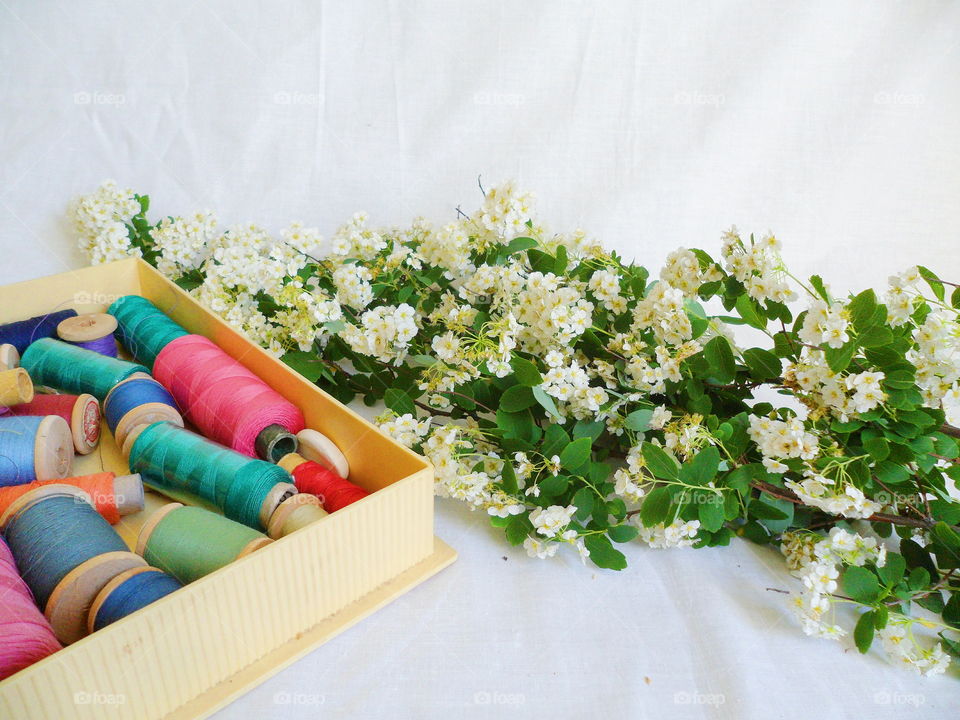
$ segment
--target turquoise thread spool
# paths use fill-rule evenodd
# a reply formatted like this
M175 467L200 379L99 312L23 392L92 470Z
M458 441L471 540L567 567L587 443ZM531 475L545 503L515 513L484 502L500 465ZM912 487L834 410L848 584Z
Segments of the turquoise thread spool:
M158 354L172 340L189 334L186 330L171 319L147 299L136 295L130 295L119 298L111 305L108 312L118 320L117 335L122 345L138 360L152 369Z
M27 370L36 385L45 385L68 393L77 394L90 393L102 402L112 387L138 373L148 374L144 366L113 358L61 341L46 338L32 343L21 359L21 366Z

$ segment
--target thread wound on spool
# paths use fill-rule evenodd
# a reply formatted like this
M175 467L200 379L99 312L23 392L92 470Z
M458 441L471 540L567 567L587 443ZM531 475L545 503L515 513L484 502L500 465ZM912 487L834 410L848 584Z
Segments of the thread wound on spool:
M34 397L34 388L31 378L25 369L21 368L0 371L0 406L10 407L29 403Z
M321 501L326 511L332 513L362 499L371 493L341 477L331 470L313 461L306 461L295 465L292 471L294 483L299 491L317 496Z
M51 395L38 395L30 402L11 408L13 415L56 415L65 419L70 427L76 451L82 454L89 454L99 443L101 424L100 403L91 395L49 394Z
M265 461L249 458L189 431L160 421L144 428L134 442L129 454L129 464L132 471L141 473L144 484L178 500L184 493L196 498L201 498L221 510L228 517L252 528L265 528L270 515L263 516L263 508L276 494L276 486L290 484L290 475L281 468ZM275 502L283 501L282 495Z
M172 393L187 420L212 439L251 457L256 456L256 437L269 425L277 425L294 434L305 428L303 414L298 408L207 338L195 335L187 335L170 342L158 355L154 368L155 377Z
M145 566L132 569L117 576L100 591L91 608L88 620L88 629L92 632L103 628L141 609L181 588L182 584L175 578L156 568Z
M61 649L51 626L36 605L31 591L20 575L12 553L5 542L0 538L0 622L0 680L5 678Z
M124 347L137 359L152 369L161 350L173 340L188 334L186 330L172 320L147 299L137 295L130 295L119 298L111 305L108 312L115 317L118 323L117 335Z
M20 485L38 480L45 480L65 477L71 468L74 455L73 439L66 421L59 416L8 416L0 417L0 486Z
M146 373L147 369L143 366L109 357L57 340L46 338L33 343L22 356L21 364L29 373L35 384L44 385L75 394L89 393L102 401L114 386L138 372Z
M103 313L91 313L65 319L57 326L57 334L61 340L110 357L117 357L118 353L117 345L113 335L117 328L117 321L113 316Z
M49 338L55 336L57 327L62 320L78 315L75 310L68 309L11 323L0 325L0 344L10 344L22 355L29 346L41 338Z
M138 542L138 549L142 549L142 555L149 564L166 572L185 584L216 571L249 552L271 542L266 536L239 523L201 508L175 504L158 510L162 515L158 521L145 527Z
M89 496L98 512L112 525L118 523L122 515L136 510L136 504L132 507L124 507L125 512L121 512L121 505L126 503L125 497L118 503L115 483L117 479L112 471L68 478L39 481L16 486L0 487L0 514L4 513L17 499L37 488L54 484L64 484L79 488ZM139 508L142 509L142 490ZM135 504L137 498L131 498Z
M174 398L162 385L152 378L133 377L113 387L104 402L104 413L107 423L117 442L122 446L131 430L139 425L148 425L154 422L167 421L182 427L183 419Z

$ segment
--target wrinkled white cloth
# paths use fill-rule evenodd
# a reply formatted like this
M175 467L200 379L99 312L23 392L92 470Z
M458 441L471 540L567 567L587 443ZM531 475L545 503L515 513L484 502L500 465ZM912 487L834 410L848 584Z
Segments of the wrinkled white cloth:
M55 3L0 1L0 119L0 282L7 283L82 266L63 216L67 200L109 177L153 197L154 217L210 207L226 224L253 220L276 232L296 218L329 234L356 209L387 225L422 214L440 221L479 204L478 175L484 187L512 177L538 194L541 217L554 229L583 227L623 254L655 268L678 245L718 250L720 233L735 222L744 232L775 231L797 276L818 272L839 291L885 283L887 276L917 262L960 278L957 230L960 225L960 45L956 41L960 6L947 2L811 2L796 4L729 2L259 2ZM742 543L707 551L652 551L633 544L627 549L631 567L619 574L582 567L574 552L543 562L509 547L483 516L438 500L437 532L461 552L460 562L227 707L219 718L519 717L578 718L596 714L641 718L944 717L960 708L960 678L922 679L888 664L878 647L862 658L847 640L840 644L803 637L778 589L796 588L777 553Z

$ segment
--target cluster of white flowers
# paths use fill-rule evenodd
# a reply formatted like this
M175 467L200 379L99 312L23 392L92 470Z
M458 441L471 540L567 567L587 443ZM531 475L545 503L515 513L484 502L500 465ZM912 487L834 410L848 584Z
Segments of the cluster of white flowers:
M107 180L93 193L78 198L72 203L69 211L78 240L78 247L96 264L142 255L140 249L131 246L127 225L140 211L141 207L132 190L119 187L115 181Z
M944 673L950 664L951 658L943 649L939 641L931 647L925 647L920 644L912 631L912 626L917 623L924 624L923 620L893 614L885 627L878 632L884 650L891 659L910 668L920 675L931 676Z
M307 289L301 281L293 281L284 286L274 298L281 309L274 314L270 321L276 328L278 342L287 349L296 347L302 351L310 351L315 340L326 336L325 324L342 319L341 306L324 292L317 289Z
M501 244L528 233L529 229L526 223L533 218L533 206L534 198L532 194L518 189L513 182L507 182L491 189L486 192L484 203L473 219L476 226L482 229L481 244L490 243Z
M209 257L212 243L219 235L217 231L218 223L216 216L211 211L198 211L188 217L168 217L163 219L151 233L160 254L156 267L165 275L175 278L200 267Z
M427 417L419 420L411 413L396 416L390 411L386 417L378 418L378 427L389 436L406 447L411 448L420 443L429 433L431 429L431 418Z
M619 274L606 270L595 270L588 281L588 288L595 298L608 310L616 314L624 312L627 307L626 299L620 294L621 288Z
M849 325L848 314L842 303L836 302L830 304L818 298L812 301L798 335L802 342L817 346L825 343L832 348L841 348L849 339Z
M692 325L684 309L684 295L681 290L673 287L667 282L662 281L652 285L643 299L637 303L634 314L634 330L642 330L651 329L659 344L679 345L692 338Z
M617 353L624 354L627 358L624 369L633 386L637 389L650 393L663 393L666 389L666 381L677 382L682 380L680 365L684 359L702 351L702 346L696 341L689 341L671 349L660 344L654 348L653 358L643 352L637 352L637 344L627 335L618 335L608 345L610 350Z
M673 287L682 291L685 296L692 298L696 296L702 284L722 279L724 273L715 265L710 265L705 271L701 270L699 260L693 251L683 248L679 248L667 256L665 264L660 273L660 279Z
M531 522L538 533L548 538L563 536L577 508L571 505L565 507L553 505L546 508L536 508L531 512L529 517Z
M907 357L916 368L916 381L921 390L926 404L932 407L942 406L952 414L960 400L960 329L956 316L943 311L934 311L927 316L922 325L916 328L913 337L917 348L908 352Z
M579 419L603 417L600 408L607 403L609 396L604 388L590 385L590 374L573 358L567 358L560 350L552 350L546 354L545 361L549 368L543 379L542 387L546 393L557 399L562 404L557 408L563 414L568 411L575 417Z
M703 426L703 416L695 413L691 414L684 414L675 421L664 425L663 429L664 439L663 446L674 454L682 461L689 460L707 445L716 444L717 441L707 427Z
M922 279L917 267L913 266L904 272L889 278L889 288L884 298L888 314L887 319L890 324L895 327L901 326L910 322L914 307L914 299L917 295L915 289Z
M368 217L366 213L358 212L353 215L351 219L336 231L331 239L331 254L340 258L354 258L362 260L370 260L386 247L386 242L380 232L367 226Z
M336 298L342 304L360 311L367 307L373 300L373 291L370 283L372 275L369 269L365 266L353 264L345 264L336 268L333 273L333 281L336 288Z
M254 294L262 292L272 296L279 292L290 269L287 262L270 256L277 245L266 230L254 224L232 226L219 238L215 240L212 254L203 266L206 276L206 282Z
M384 362L400 363L406 355L410 342L418 332L415 310L405 302L397 306L383 305L363 313L360 319L360 325L350 324L341 332L341 336L355 352L374 357Z
M842 420L846 420L874 409L887 399L881 385L885 375L879 372L863 372L844 375L832 373L825 360L823 351L804 346L797 362L788 365L786 377L788 383L794 382L806 394L804 398L817 417L825 410Z
M472 267L470 234L466 221L459 220L443 226L437 233L429 232L424 235L418 247L418 253L431 265L445 268L450 278L468 271Z
M557 344L570 344L591 326L594 306L579 290L552 273L531 272L526 279L524 288L515 297L515 310L518 320L523 326L518 338L523 348L529 352L539 353Z
M848 482L837 482L808 468L803 471L804 477L803 481L787 480L783 484L795 493L799 499L809 506L818 508L828 513L852 519L861 519L868 518L881 511L883 505L867 498L859 488Z
M779 459L801 458L805 460L813 459L817 455L819 446L817 436L807 431L802 421L795 417L782 421L764 417L750 416L748 432L750 438L757 446L764 458L764 464L770 472L786 472L786 467L783 463L769 462Z
M642 448L642 442L632 446L628 452L626 459L626 467L619 468L614 472L615 493L630 503L639 503L646 494L645 487L649 481L649 477L643 474L645 462L641 452Z
M796 295L787 282L782 258L780 254L780 243L771 233L758 241L751 241L749 248L742 240L734 226L722 236L722 254L728 271L742 283L751 297L759 301L768 300L785 303L795 299Z
M649 527L644 527L638 514L631 518L639 529L639 539L655 549L682 548L694 545L700 526L699 520L685 521L678 519L666 526L662 523Z

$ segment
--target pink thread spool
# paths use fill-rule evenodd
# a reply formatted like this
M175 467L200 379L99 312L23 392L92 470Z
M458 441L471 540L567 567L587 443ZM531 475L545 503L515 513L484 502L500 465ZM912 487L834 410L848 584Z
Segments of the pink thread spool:
M265 431L272 434L271 443L261 442L261 446L269 450L276 445L277 431L282 428L287 437L283 439L296 444L295 434L305 427L304 417L299 409L207 338L196 335L186 335L171 341L158 353L154 367L154 377L170 391L183 411L185 418L211 439L250 457L256 457L258 437ZM261 455L264 459L276 462L279 457Z
M20 576L11 552L4 541L0 538L0 621L0 680L5 678L61 649L49 623L36 605L31 592Z

